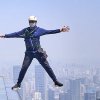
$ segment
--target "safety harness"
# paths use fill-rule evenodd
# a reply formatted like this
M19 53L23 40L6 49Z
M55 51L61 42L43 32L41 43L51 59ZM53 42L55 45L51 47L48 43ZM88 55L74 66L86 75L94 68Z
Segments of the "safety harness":
M28 51L32 51L36 52L40 47L41 49L39 38L40 37L36 37L35 38L34 33L37 29L39 27L34 28L36 29L31 30L30 28L26 28L25 31L24 36L25 34L25 38L26 50Z

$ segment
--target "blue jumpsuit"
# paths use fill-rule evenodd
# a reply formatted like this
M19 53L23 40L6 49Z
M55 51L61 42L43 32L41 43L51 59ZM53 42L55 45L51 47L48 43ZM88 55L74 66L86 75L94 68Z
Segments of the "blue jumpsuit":
M21 31L8 34L5 34L5 38L24 38L26 49L25 55L22 66L21 71L20 71L17 84L21 84L22 81L28 68L30 65L34 57L35 58L36 58L43 67L54 82L58 81L57 80L55 75L47 60L47 55L45 51L41 48L40 41L40 36L46 35L47 34L51 34L60 33L60 29L52 30L46 30L42 28L36 26L32 28L28 27L21 30Z

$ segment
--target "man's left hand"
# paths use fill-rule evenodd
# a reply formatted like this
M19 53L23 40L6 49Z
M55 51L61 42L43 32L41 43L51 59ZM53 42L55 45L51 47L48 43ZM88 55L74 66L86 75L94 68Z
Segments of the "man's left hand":
M63 32L69 32L70 29L69 26L65 26L61 28L60 31Z

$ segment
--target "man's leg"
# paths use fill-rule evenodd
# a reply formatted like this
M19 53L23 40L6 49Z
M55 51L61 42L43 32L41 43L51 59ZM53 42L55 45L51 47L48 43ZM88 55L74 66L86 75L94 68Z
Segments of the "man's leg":
M19 87L20 87L22 81L28 68L31 63L33 58L32 54L30 54L26 53L24 58L21 70L19 74L18 81L16 85L11 88L13 89Z
M27 55L26 53L24 59L21 70L19 74L18 81L18 82L16 83L21 84L22 81L24 77L27 70L31 63L33 58L32 55L27 53Z
M63 84L57 81L57 79L54 73L47 60L44 56L40 56L38 55L37 59L39 62L43 67L46 71L53 81L54 81L55 85L62 86L63 86Z

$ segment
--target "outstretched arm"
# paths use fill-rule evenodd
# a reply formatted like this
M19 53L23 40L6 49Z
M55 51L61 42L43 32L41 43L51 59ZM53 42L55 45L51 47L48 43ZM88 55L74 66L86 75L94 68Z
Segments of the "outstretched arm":
M42 35L47 35L47 34L55 34L55 33L60 33L60 32L69 32L70 28L67 26L62 27L61 29L56 29L56 30L45 30L45 29L41 29L40 32L38 32L39 34L38 35L42 36ZM39 30L38 31L39 31Z
M11 33L9 34L1 35L0 38L23 38L24 29L18 32Z

